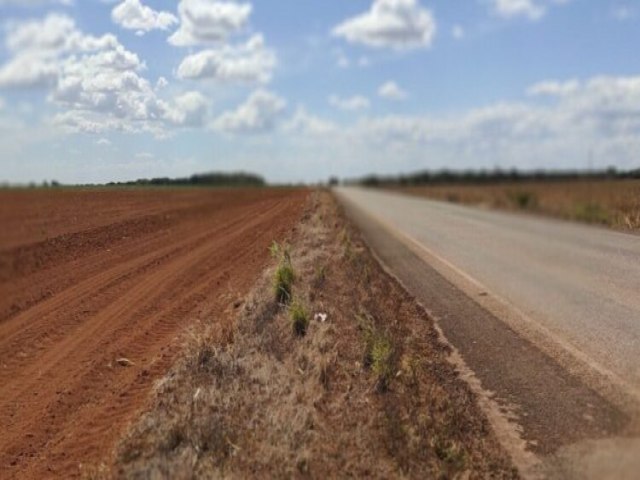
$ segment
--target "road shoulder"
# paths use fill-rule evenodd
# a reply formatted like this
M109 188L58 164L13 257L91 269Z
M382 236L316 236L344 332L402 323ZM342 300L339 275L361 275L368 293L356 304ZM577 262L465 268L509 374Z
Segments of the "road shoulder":
M454 346L466 368L470 369L469 377L476 379L485 395L501 411L526 443L528 451L532 452L547 465L558 464L554 456L568 447L588 439L601 439L628 434L630 420L628 416L576 376L572 374L479 303L480 297L473 298L455 285L391 233L389 229L341 197L350 219L359 227L368 243L379 259L428 310L437 323L446 339ZM479 292L484 297L488 292Z

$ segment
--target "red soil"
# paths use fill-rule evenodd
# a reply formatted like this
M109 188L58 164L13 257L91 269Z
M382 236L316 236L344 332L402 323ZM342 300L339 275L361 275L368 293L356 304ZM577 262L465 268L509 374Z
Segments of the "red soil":
M213 320L247 292L266 264L270 241L287 236L299 219L307 195L305 191L281 190L184 190L0 191L0 413L0 478L31 478L72 477L82 475L81 465L94 464L106 456L129 422L144 406L153 382L166 373L180 347L179 334L195 320L203 317L205 302L208 319ZM133 366L119 366L116 360L124 357L133 362Z

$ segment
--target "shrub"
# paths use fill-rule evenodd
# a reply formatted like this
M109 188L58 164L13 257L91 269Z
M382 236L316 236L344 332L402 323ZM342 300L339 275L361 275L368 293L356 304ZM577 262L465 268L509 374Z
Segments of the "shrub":
M289 311L293 329L294 333L300 336L302 336L306 334L309 324L309 315L304 305L299 301L297 300L291 304Z

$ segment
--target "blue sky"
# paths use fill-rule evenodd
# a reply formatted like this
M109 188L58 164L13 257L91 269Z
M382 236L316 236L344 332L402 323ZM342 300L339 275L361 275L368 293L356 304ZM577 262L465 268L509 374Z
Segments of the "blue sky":
M65 182L100 182L156 176L181 176L208 170L251 170L273 181L313 181L335 175L346 177L374 172L391 173L443 168L585 168L590 160L595 167L637 168L640 161L640 3L629 0L273 0L259 2L223 0L0 0L0 181L21 182L55 179Z

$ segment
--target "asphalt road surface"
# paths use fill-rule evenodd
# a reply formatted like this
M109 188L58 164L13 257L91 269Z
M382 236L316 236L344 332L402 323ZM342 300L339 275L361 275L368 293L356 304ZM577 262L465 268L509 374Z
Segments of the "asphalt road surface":
M617 468L632 458L640 458L640 444L627 438L637 436L637 410L640 394L640 236L544 218L477 209L381 191L342 187L335 192L380 259L435 317L446 336L486 390L490 390L505 411L509 409L518 419L528 450L548 459L560 455L575 477L589 476L581 469L596 457L601 465L613 463ZM610 442L624 437L626 448ZM605 474L592 469L591 477ZM613 457L603 450L616 451Z

